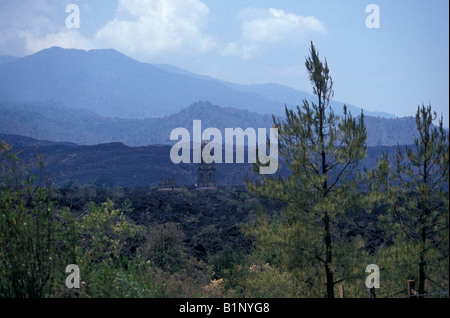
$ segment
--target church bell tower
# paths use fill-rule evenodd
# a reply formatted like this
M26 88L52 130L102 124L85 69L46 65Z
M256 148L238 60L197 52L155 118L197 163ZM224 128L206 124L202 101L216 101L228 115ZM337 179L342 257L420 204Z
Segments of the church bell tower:
M216 169L214 163L215 162L209 163L204 162L203 157L202 155L201 162L198 167L197 176L197 188L201 190L202 189L215 189L216 187ZM208 140L204 140L201 145L201 153L203 153L203 148L208 144Z

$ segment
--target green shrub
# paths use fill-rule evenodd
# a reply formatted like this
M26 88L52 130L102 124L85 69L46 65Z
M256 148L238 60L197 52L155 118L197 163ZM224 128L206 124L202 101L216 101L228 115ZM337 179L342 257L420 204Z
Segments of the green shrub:
M146 260L150 260L153 265L161 269L170 273L175 273L186 267L188 258L182 242L183 233L175 223L168 222L163 225L155 224L147 231L145 243L140 247L140 251Z
M37 183L36 177L31 176L26 167L22 166L16 156L11 152L11 148L5 144L0 144L1 153L0 198L0 297L39 297L48 296L51 292L52 280L56 264L56 254L57 224L54 219L55 209L54 205L50 198L49 188Z
M277 298L296 297L296 288L293 277L287 272L282 272L278 269L267 264L260 265L253 265L249 268L249 272L246 278L243 290L243 297L270 298Z

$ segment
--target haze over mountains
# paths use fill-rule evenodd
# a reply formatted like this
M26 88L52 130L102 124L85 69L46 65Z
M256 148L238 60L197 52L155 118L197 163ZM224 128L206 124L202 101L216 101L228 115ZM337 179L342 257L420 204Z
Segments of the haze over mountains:
M196 75L169 65L154 65L138 62L112 49L92 50L88 51L53 47L22 58L4 57L0 59L0 96L0 100L16 102L39 102L51 100L60 102L69 107L84 108L104 116L126 118L140 118L159 117L174 114L199 101L207 101L222 107L232 107L262 114L284 115L284 105L293 106L301 103L302 99L315 100L311 94L277 84L243 85L230 83L205 76ZM366 115L389 117L395 117L385 113L376 113L365 111ZM360 108L347 105L354 115L360 115ZM338 102L332 102L336 112L340 112L343 104Z
M92 145L111 142L121 142L129 146L144 146L154 144L172 144L176 142L169 139L171 131L178 127L186 128L192 134L192 123L194 119L201 120L202 131L209 127L216 127L223 133L225 128L269 128L273 126L272 116L231 108L225 108L206 102L198 102L175 114L159 118L135 119L105 117L83 109L68 108L57 102L19 104L0 101L0 117L2 122L0 126L0 133L29 136L37 139L61 142L71 142L82 145ZM365 116L365 121L367 132L367 146L390 146L398 144L411 144L417 135L414 117L409 117L393 119Z
M169 140L171 130L180 126L192 130L192 119L202 119L202 128L215 127L220 129L241 127L268 128L272 126L271 114L284 116L284 106L293 107L304 99L315 101L314 95L277 84L239 85L188 72L171 65L154 65L138 62L114 50L94 50L88 51L53 47L22 58L7 56L0 57L0 132L56 141L63 141L90 145L109 142L121 142L130 146L174 143ZM390 114L365 111L369 146L410 144L416 136L414 118L395 118ZM343 103L332 101L333 108L338 115L342 111ZM358 116L361 110L355 106L347 105L353 115Z

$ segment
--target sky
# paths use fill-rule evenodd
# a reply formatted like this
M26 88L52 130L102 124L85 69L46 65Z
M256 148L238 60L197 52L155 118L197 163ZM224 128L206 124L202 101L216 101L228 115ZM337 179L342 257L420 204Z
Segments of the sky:
M334 100L344 102L372 111L386 112L399 116L414 116L418 106L431 104L433 110L444 117L444 126L449 127L449 0L278 0L24 0L0 0L0 55L25 56L52 46L83 49L113 48L139 61L154 64L171 64L191 72L241 84L278 83L311 93L312 88L304 65L312 40L322 59L326 58L334 84ZM75 4L78 9L79 25L75 18L78 12L71 10L70 4Z

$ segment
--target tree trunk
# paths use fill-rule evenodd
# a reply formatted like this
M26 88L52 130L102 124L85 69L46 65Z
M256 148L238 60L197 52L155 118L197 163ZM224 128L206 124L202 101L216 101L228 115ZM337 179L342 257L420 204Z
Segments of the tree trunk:
M332 254L331 239L331 235L329 225L329 220L328 215L329 214L325 213L323 221L324 221L325 239L326 252L325 267L326 275L327 297L330 298L334 298L334 290L333 273L330 267L332 263Z
M419 259L420 257L419 266L419 283L418 294L420 295L424 295L425 293L425 278L426 280L425 273L425 262L426 264L425 257L425 251L426 245L425 247L426 239L426 234L427 230L425 225L423 223L423 217L422 220L421 243ZM422 297L424 296L420 296L418 297Z
M331 269L332 261L332 248L331 244L330 221L326 210L323 217L324 226L325 242L326 253L325 262L327 298L334 298L334 290L333 273ZM327 166L326 161L325 142L323 122L324 122L325 112L324 108L322 104L321 95L321 91L319 87L318 91L320 115L319 113L319 133L320 151L321 157L322 175L325 176L322 186L323 194L323 198L327 197L328 192L327 177Z

